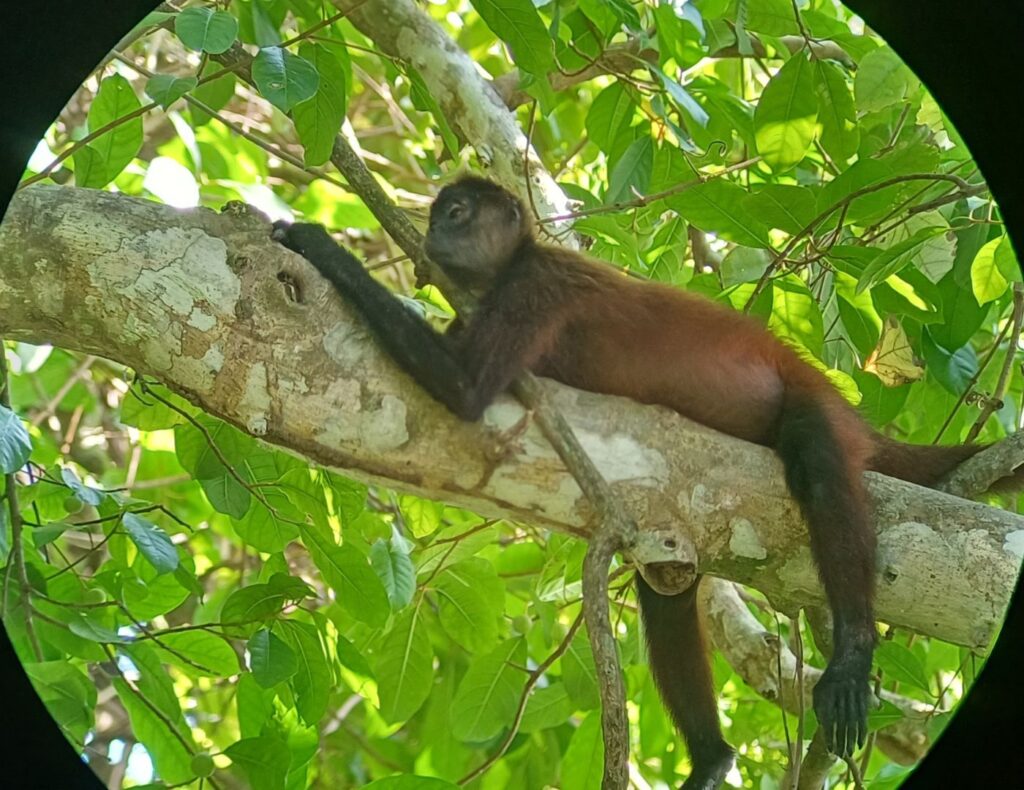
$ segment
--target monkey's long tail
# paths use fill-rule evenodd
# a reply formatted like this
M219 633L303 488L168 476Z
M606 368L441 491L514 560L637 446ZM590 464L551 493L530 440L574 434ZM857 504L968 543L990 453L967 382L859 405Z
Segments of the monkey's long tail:
M948 446L907 444L876 434L873 438L876 450L869 462L869 469L893 477L927 487L935 487L939 481L963 462L984 449L986 445L976 444ZM1024 490L1024 465L1016 469L1013 474L998 480L988 489L992 492L1012 492Z

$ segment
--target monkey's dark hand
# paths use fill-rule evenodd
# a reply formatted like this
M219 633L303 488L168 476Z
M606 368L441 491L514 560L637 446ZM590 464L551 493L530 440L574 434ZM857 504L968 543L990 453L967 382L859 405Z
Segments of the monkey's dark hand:
M349 285L363 280L369 277L361 263L343 248L338 245L322 225L305 223L289 223L285 221L278 221L273 224L272 238L287 248L301 255L311 262L325 278L332 282L337 288L346 289Z
M840 757L849 757L855 749L863 746L867 732L867 716L871 692L867 679L870 664L866 667L856 665L862 662L829 664L813 690L813 703L819 726L823 729L827 750Z

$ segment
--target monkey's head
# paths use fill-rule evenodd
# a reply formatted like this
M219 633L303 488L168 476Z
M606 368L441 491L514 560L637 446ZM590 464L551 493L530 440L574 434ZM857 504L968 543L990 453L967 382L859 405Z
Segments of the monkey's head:
M519 199L506 190L485 179L467 175L442 189L431 207L428 230L425 242L425 251L456 283L473 290L486 289L511 261L522 244L532 238L525 210Z

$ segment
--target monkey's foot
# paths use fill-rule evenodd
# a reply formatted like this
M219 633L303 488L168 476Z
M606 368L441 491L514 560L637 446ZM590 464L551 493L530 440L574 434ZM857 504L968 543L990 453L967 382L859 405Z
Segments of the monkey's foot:
M849 757L856 748L863 747L867 733L867 716L871 695L866 673L847 665L829 665L813 690L814 709L825 739L825 744L829 752L842 758Z
M724 782L726 776L733 767L735 751L727 744L722 741L715 750L714 756L695 759L692 773L682 785L681 790L718 790Z

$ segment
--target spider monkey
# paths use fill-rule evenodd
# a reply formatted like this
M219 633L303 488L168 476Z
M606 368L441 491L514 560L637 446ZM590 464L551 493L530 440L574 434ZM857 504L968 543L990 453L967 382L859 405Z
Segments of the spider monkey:
M465 326L443 336L398 301L318 225L277 223L273 237L308 259L333 286L361 312L382 345L426 391L464 421L473 421L525 369L579 388L666 406L708 427L774 449L783 462L787 484L808 524L811 550L834 617L833 656L813 691L814 708L831 752L845 757L866 737L870 671L876 636L872 606L875 566L875 541L861 472L871 469L921 485L933 485L981 446L922 447L897 443L873 431L827 379L755 320L709 300L666 285L631 279L578 253L537 242L522 203L508 191L482 178L464 177L441 190L431 208L424 250L456 284L480 296L479 307ZM652 673L668 711L688 745L693 769L682 790L716 790L734 763L734 751L722 737L704 638L696 604L697 583L679 595L660 595L638 573L636 578Z

